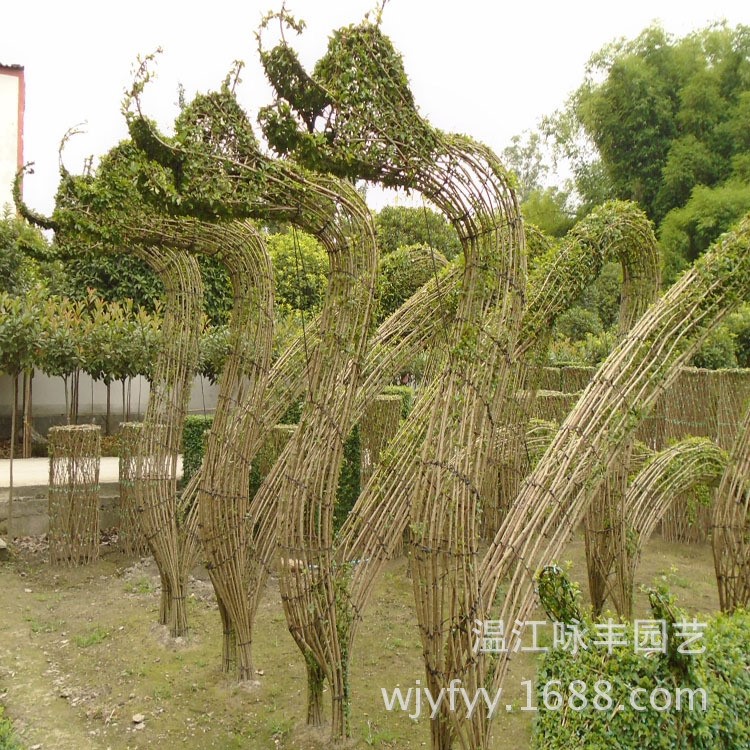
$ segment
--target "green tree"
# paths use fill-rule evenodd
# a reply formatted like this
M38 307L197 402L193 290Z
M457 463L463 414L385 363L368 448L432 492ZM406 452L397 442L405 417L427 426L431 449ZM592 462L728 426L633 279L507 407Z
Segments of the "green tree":
M585 203L592 200L604 184L618 197L638 201L658 224L671 210L684 206L697 186L714 187L733 179L747 181L750 170L750 140L747 124L750 113L750 27L718 24L677 39L658 26L649 27L633 40L619 40L602 48L588 63L584 81L569 99L566 109L546 119L543 132L554 137L558 151L572 160L576 186Z
M669 283L673 282L678 273L705 251L717 236L728 229L750 209L750 184L733 180L716 187L696 186L686 204L669 212L661 224L658 233L664 256L664 281Z
M692 358L691 364L696 367L710 369L736 368L738 365L735 336L727 325L721 325L712 331Z
M106 254L90 249L79 253L72 257L59 256L63 265L63 272L58 278L53 291L58 295L78 300L86 300L89 289L95 291L104 301L115 302L131 298L137 306L152 309L163 294L163 285L145 262L131 255L125 254Z
M378 285L378 320L382 321L402 305L413 293L447 266L448 262L442 254L425 245L414 245L412 246L402 246L382 258L379 268Z
M568 193L555 187L532 190L521 205L522 214L526 222L533 224L550 237L563 237L575 222L575 218L568 206Z
M449 260L459 253L461 248L456 232L444 216L426 207L418 208L414 207L386 206L375 215L375 227L381 255L387 255L401 246L424 245L434 248Z
M276 303L280 312L287 314L293 311L316 313L322 304L326 289L329 264L326 251L313 237L297 230L291 230L287 232L270 235L267 239L267 247L274 267Z
M16 294L26 293L37 281L40 271L38 262L46 260L49 250L47 241L42 233L23 219L13 216L7 210L0 222L0 291Z
M526 202L531 194L536 191L542 191L543 187L542 182L549 170L546 164L542 150L542 137L537 131L525 131L522 135L513 135L510 145L505 148L502 153L503 165L515 174L517 181L517 197L522 203Z
M735 348L735 355L737 360L738 366L745 368L750 368L750 305L745 305L740 308L727 319L726 326L734 338Z
M87 328L85 303L65 298L53 298L46 300L42 311L38 349L35 363L46 375L63 379L67 422L75 423L77 416L78 392L78 373L83 363L83 342Z
M212 383L217 382L230 351L229 328L225 325L218 326L206 326L201 333L198 372Z
M11 416L10 465L10 484L7 528L12 539L13 533L13 462L17 437L17 423L19 392L19 373L24 372L25 424L24 458L30 450L30 415L28 409L30 400L31 378L39 341L40 310L43 303L40 291L33 287L30 291L17 297L0 290L0 371L10 375L13 382L13 396Z

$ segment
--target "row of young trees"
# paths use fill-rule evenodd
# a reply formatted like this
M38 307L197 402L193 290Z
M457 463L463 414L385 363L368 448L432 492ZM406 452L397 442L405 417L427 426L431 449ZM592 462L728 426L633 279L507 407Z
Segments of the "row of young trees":
M150 381L159 341L163 284L141 259L127 255L103 256L92 251L66 257L36 229L20 218L6 214L0 225L0 371L13 376L16 392L13 405L22 400L25 423L23 456L30 456L31 383L34 369L63 380L66 418L75 424L78 414L78 381L81 371L107 386L106 430L110 427L110 386L118 381L122 384L123 419L128 418L126 382L139 375ZM378 281L379 319L387 317L458 250L456 234L442 216L427 208L387 207L376 216L377 232L388 251ZM266 237L275 272L276 356L280 353L320 310L327 286L328 257L318 241L304 232L281 229ZM199 373L216 383L229 351L228 311L231 307L231 291L228 278L222 266L208 257L200 261L206 300L200 347Z

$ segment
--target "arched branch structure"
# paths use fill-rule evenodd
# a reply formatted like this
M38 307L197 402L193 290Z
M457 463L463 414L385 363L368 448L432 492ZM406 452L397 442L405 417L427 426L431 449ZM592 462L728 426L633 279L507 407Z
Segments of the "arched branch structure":
M367 602L378 574L400 540L409 521L410 505L417 466L414 457L424 433L428 401L432 394L433 385L415 406L410 426L405 424L383 454L383 464L367 485L341 531L337 554L341 564L348 560L361 560L353 572L349 590L350 604L355 619L350 640L354 638L359 617ZM642 235L649 225L639 210L632 206L614 203L602 206L561 245L550 252L530 275L528 289L529 304L525 311L515 357L520 364L546 334L557 316L571 305L581 292L598 274L610 244L607 238L618 233L609 230L610 225L618 227L618 215L626 217L619 229L624 235L628 226L636 226L635 237L646 237L642 248L635 242L631 247L633 253L643 252L646 257L643 266L648 266L654 248L648 232ZM495 439L502 442L504 449L512 449L514 426L511 421L498 420L499 428ZM637 267L637 260L633 257L632 264Z
M639 472L628 488L624 498L624 529L617 552L615 569L616 581L612 591L614 604L619 614L630 620L633 614L633 600L635 572L640 561L641 552L667 510L680 502L681 496L699 486L712 487L717 485L727 465L727 454L709 438L688 438L673 445L655 455ZM685 513L688 509L682 508L680 512Z
M568 538L586 510L587 504L617 457L619 446L627 441L658 396L675 378L679 368L694 352L711 329L746 297L750 289L750 216L745 217L732 232L723 235L638 322L604 362L537 467L525 481L516 502L482 562L481 574L484 611L478 617L488 617L501 581L509 584L499 612L493 607L491 616L507 622L525 621L534 605L534 576L546 563L559 557ZM492 687L501 685L507 671L508 653L500 655L490 674ZM517 640L513 635L507 644L511 654Z
M440 133L419 116L406 82L401 60L377 26L366 23L335 32L325 58L315 67L316 91L326 95L309 114L314 120L327 119L322 139L295 128L298 138L314 148L313 162L321 151L325 167L346 177L357 177L419 190L445 214L456 230L464 250L464 267L455 319L447 333L443 364L435 367L435 384L429 401L421 400L406 425L425 420L413 490L412 517L413 541L411 561L414 576L418 618L429 686L436 693L469 642L459 635L473 619L472 611L477 537L473 529L491 425L506 402L521 317L525 282L525 251L519 210L506 173L491 150L465 137ZM260 57L273 84L279 84L277 73L287 71L294 54L284 42ZM305 117L307 86L292 87L288 78L277 89ZM279 102L275 110L266 110L265 132L274 147L285 147L279 135L277 114L284 115L285 102ZM347 89L336 74L342 67L355 67L356 87ZM451 740L443 727L434 740L443 745Z
M750 606L750 526L748 510L750 503L750 407L745 414L741 428L732 450L716 496L712 524L712 542L721 611L729 612Z

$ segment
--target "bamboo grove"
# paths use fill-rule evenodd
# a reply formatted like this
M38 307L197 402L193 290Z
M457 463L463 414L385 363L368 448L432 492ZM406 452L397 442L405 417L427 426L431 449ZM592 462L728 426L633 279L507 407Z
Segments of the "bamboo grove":
M260 124L275 157L264 151L235 95L236 69L215 92L198 95L179 114L168 137L142 112L141 95L151 75L145 60L123 107L130 135L86 175L62 174L55 212L47 219L20 205L29 219L55 231L56 242L72 254L84 247L103 253L130 253L147 261L165 285L164 322L148 409L140 429L128 427L129 545L147 544L159 568L162 584L161 620L175 636L187 634L186 581L196 559L205 559L220 608L224 670L243 680L253 680L253 624L268 575L277 571L286 620L307 670L307 723L321 725L328 714L333 742L347 739L352 706L349 671L363 612L386 561L403 549L408 556L427 685L435 695L457 678L469 690L504 684L511 649L494 660L474 648L473 625L479 619L524 620L537 601L538 573L557 559L579 523L586 531L590 584L598 609L609 595L619 612L631 617L634 574L640 551L676 497L699 485L717 488L712 534L723 609L750 604L750 550L747 543L749 415L729 447L705 438L686 439L659 450L639 439L649 416L709 330L750 294L750 216L721 238L665 294L660 294L659 253L650 223L634 204L610 201L594 210L555 245L522 223L512 179L491 149L465 136L441 132L418 113L399 55L375 21L339 29L312 73L305 72L287 41L265 47L271 19L300 31L298 22L283 13L267 19L258 36L260 58L278 99L260 112ZM370 212L353 184L356 179L418 192L442 212L458 233L463 251L379 324L375 314L379 253ZM618 343L560 419L534 419L541 392L540 360L550 328L611 259L623 267ZM198 256L211 256L224 266L231 282L230 352L220 378L216 411L199 472L178 492L176 467L190 379L196 371L202 290ZM319 239L331 265L323 308L285 352L273 360L274 278L262 223L288 224ZM430 726L434 750L486 748L492 723L486 712L450 711L443 705ZM335 496L346 438L357 424L364 433L360 497L339 528L334 525ZM397 397L381 397L383 390L418 355L428 361L412 412L402 421ZM303 399L297 429L276 428L289 405ZM261 462L267 467L257 493L249 493L251 470ZM322 705L327 682L330 710Z

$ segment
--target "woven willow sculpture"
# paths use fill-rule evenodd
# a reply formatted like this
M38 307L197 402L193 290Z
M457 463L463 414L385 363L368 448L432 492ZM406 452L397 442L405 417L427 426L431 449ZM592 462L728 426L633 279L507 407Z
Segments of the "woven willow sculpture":
M400 60L374 27L367 25L335 34L327 57L335 71L339 51L354 47L361 61L368 60L369 71L357 70L360 85L369 95L355 104L368 110L354 118L334 98L319 103L336 107L336 126L329 134L345 142L349 157L363 167L358 176L418 190L444 212L455 228L464 249L464 265L455 320L446 334L443 363L434 363L436 375L429 402L423 398L407 422L414 422L419 414L424 428L417 470L412 487L412 528L411 567L418 591L417 614L425 654L429 687L439 693L439 675L445 672L452 650L466 648L451 641L473 618L470 605L477 550L474 522L492 422L506 402L516 337L520 327L525 276L524 240L518 207L503 168L489 149L467 138L439 133L419 116L407 86ZM339 629L316 635L329 641L328 649L340 655L349 637L348 606L339 603ZM293 53L284 44L261 56L272 83L278 71L274 62ZM347 733L346 723L338 718L347 707L333 704L333 737ZM279 146L273 114L265 119L265 131L274 146ZM335 92L341 83L334 77L320 76L320 91L331 86ZM381 87L375 83L389 75L401 85ZM347 132L352 124L359 131L364 119L367 136ZM318 67L319 74L328 63L324 61Z
M138 448L140 436L141 423L134 423L121 423L118 437L119 449L119 493L120 507L119 544L123 553L129 556L142 556L148 553L149 549L142 527L140 515L141 511L137 500L136 487L138 464Z
M315 80L309 79L285 44L264 55L265 66L284 101L265 113L265 132L275 147L293 151L298 156L314 152L316 162L330 169L391 184L404 184L402 175L409 175L408 186L421 188L457 223L459 235L468 240L472 235L455 215L461 199L451 192L450 179L442 187L440 196L430 195L430 172L450 163L451 157L436 156L434 165L420 148L431 149L430 157L440 153L442 137L429 131L417 118L403 118L404 102L411 101L398 58L373 25L365 24L336 33L326 58L317 65ZM439 400L454 391L444 383L429 392L413 411L411 428L388 451L406 458L396 472L397 459L384 472L421 498L421 486L426 492L412 513L413 524L421 529L414 559L423 588L416 606L421 609L421 624L425 649L429 653L427 669L431 688L436 689L435 675L446 675L446 662L456 658L457 651L467 651L467 643L451 643L441 634L450 631L467 635L466 619L471 609L440 613L440 600L457 602L463 595L460 583L452 594L437 588L436 579L448 579L451 571L456 580L471 580L466 563L476 553L473 529L474 507L478 484L471 479L473 470L482 465L486 435L471 444L481 446L473 464L459 448L468 425L475 425L479 431L473 437L481 436L482 411L476 412L470 402L462 417L450 418L451 409L457 408ZM367 59L369 69L357 72L365 82L379 73L386 84L375 102L352 99L348 90L339 88L334 76L336 70L350 70ZM326 106L335 111L335 126L313 150L308 148L316 138L290 119L290 104L308 125ZM383 500L392 496L373 480L363 494L363 506L376 495L384 514L393 517L393 506ZM451 536L444 523L449 523L463 539L460 556L454 549L439 549L440 544ZM428 469L420 468L415 477L411 458L420 442ZM375 523L359 518L360 526L380 541L384 532ZM454 356L452 373L462 368L457 364L466 353L449 349L448 357ZM481 374L472 373L471 393L481 393ZM439 444L444 452L429 457L427 446ZM476 221L480 221L483 196L475 199ZM458 192L472 190L457 177ZM471 316L459 308L458 320L471 320ZM341 562L352 557L370 559L369 555L341 555ZM449 507L459 509L460 520L447 513ZM503 386L496 391L500 403L505 402ZM466 176L477 162L457 171ZM388 149L396 143L401 148L394 157ZM516 386L524 381L518 372L512 381ZM362 90L374 90L375 84L364 83ZM391 123L394 111L399 113L400 122ZM545 315L550 311L541 307L535 313ZM441 468L450 470L438 480ZM445 513L440 513L440 502L445 503ZM496 169L493 178L499 180L500 169ZM432 428L427 414L433 412ZM399 135L408 130L408 138Z
M637 427L649 407L677 375L679 366L696 350L708 330L745 298L750 288L750 216L743 219L734 231L723 236L643 317L605 361L541 461L526 481L504 524L482 563L483 600L486 609L479 617L488 617L500 582L510 580L500 611L491 614L508 622L527 619L534 602L534 575L546 562L558 558L570 533L580 520L593 493L602 482L613 455ZM488 676L493 687L501 685L507 670L507 655L501 655ZM517 640L513 637L508 645L511 652Z
M403 353L401 362L408 361L409 356L403 357L409 353L407 346L415 347L411 349L411 354L424 344L425 333L410 320L410 313L408 309L406 314L400 313L395 316L394 324L384 327L384 335L380 345L379 356L375 361L375 367L370 369L370 374L365 373L365 391L371 394L370 399L387 380L385 374L399 367L398 355L392 361L387 358L390 340L398 341L400 337L404 335L406 345L401 347ZM274 539L271 526L275 526L275 506L266 507L265 502L276 503L276 491L258 492L254 506L258 509L257 514L251 510L250 519L259 519L260 525L259 537L261 541L269 540L272 546ZM227 110L238 112L236 105L226 104L229 97L229 90L225 89L213 98L209 97L195 103L196 109L200 108L203 118L200 123L205 123L212 106L225 117ZM257 175L249 168L260 158L252 152L238 155L248 165L247 172L240 172L243 178L249 181L252 187L253 180L257 180ZM253 589L259 593L261 589L260 583L266 571L265 558L262 567L262 572L259 576L259 585ZM418 298L420 299L436 295L434 287L431 293L429 289ZM241 129L245 121L243 115L237 118L237 130ZM235 210L249 211L247 205L240 204ZM282 191L283 182L279 177L276 189ZM237 171L237 160L230 163L233 171ZM215 101L217 97L224 97L218 101L224 106L218 107ZM285 169L289 172L289 167L279 168L281 178ZM238 194L243 188L247 194L247 188L239 185L237 189ZM431 326L426 326L427 329L434 328L434 314ZM269 486L273 487L272 478L267 481ZM213 159L221 162L216 155L212 155ZM198 158L202 156L205 161L205 154L198 154ZM181 138L183 144L189 139ZM284 360L288 362L294 358L290 357ZM196 154L187 154L195 159ZM250 209L255 208L250 203ZM436 283L438 293L440 290ZM153 147L152 151L158 150ZM183 169L183 174L187 171Z
M363 491L359 500L342 530L338 556L341 561L354 559L366 561L355 568L349 588L353 612L358 616L366 603L376 576L400 538L408 522L410 501L415 467L413 457L424 424L423 401L414 408L416 416L411 426L406 425L386 451L383 465ZM608 213L614 220L621 207L629 214L632 208L615 206L602 207L601 213L593 216L587 232L580 230L580 236L586 237L585 243L572 236L532 273L529 280L529 304L523 319L516 356L520 362L536 345L549 329L556 316L569 307L583 288L599 272L607 243L602 231L608 224L600 219ZM515 445L514 434L517 428L508 424L503 437L511 448ZM644 252L648 258L652 245L645 243ZM517 415L516 407L511 404L507 414ZM428 388L423 400L428 399L431 392Z
M101 452L101 431L98 425L67 425L50 428L48 435L50 463L49 476L49 551L51 564L83 565L91 563L99 557L99 515L100 501L99 472Z
M246 572L247 538L245 531L245 518L249 508L250 471L254 448L262 433L263 426L258 418L267 387L273 339L273 270L264 242L250 224L240 227L215 227L217 253L229 273L233 291L233 304L230 322L230 353L221 375L214 419L207 443L198 499L201 538L223 621L225 670L230 670L235 659L239 680L249 679L253 674L251 644L235 637L238 629L241 633L249 632L248 626L236 628L248 611L245 605L247 587ZM256 418L248 424L236 424L234 416L241 403L254 405L248 413Z
M334 653L309 646L307 632L323 619L335 630L335 593L330 585L333 508L338 473L343 455L343 438L349 431L354 393L358 383L370 321L376 270L375 240L370 213L353 187L330 177L316 177L264 157L258 148L250 127L227 85L217 94L197 98L181 115L175 127L181 138L177 157L185 160L180 179L189 196L191 179L203 181L218 173L224 179L221 210L278 220L285 218L318 238L329 253L330 267L328 286L317 338L307 349L307 397L297 432L256 496L258 509L279 502L279 536L283 557L303 560L303 565L281 569L282 597L292 633L309 661L316 660L318 669L325 670L334 690L340 695L344 688ZM131 121L132 130L154 154L169 147L155 135L146 122L136 118ZM314 570L315 597L298 582ZM245 622L234 622L238 641L250 645L252 633L239 631ZM192 167L200 161L209 161L214 170L197 175ZM226 149L228 121L237 126L231 150ZM187 199L183 210L197 210ZM215 125L208 142L205 134ZM227 171L218 172L215 161ZM192 193L202 198L206 191ZM211 150L214 135L216 150Z
M717 493L712 523L712 540L721 611L729 612L750 606L750 528L748 509L750 502L750 407L743 419L742 427L734 445Z
M636 214L628 217L619 216L620 221L608 223L609 235L605 232L622 265L623 278L617 335L621 340L656 298L660 289L660 259L656 239L651 228L642 217ZM595 614L600 612L606 597L609 573L615 561L610 551L614 545L610 537L622 536L625 511L623 501L627 483L631 449L634 436L630 436L630 443L621 446L619 466L612 463L607 476L584 518L585 542L590 595ZM573 370L566 370L566 374L573 375Z
M627 489L624 500L624 532L618 539L621 548L617 549L615 570L616 582L612 589L613 602L618 613L630 620L633 615L634 578L642 550L669 507L680 506L676 511L684 516L689 514L689 509L681 504L683 494L699 486L710 487L717 485L727 465L727 455L709 438L688 438L671 446L653 457L640 471Z
M135 493L144 532L159 569L161 584L160 622L169 626L173 637L187 633L185 590L187 576L181 552L183 541L177 497L177 462L190 385L196 371L203 288L199 267L195 258L179 250L161 246L149 233L149 228L159 224L159 217L147 210L139 196L133 176L138 153L130 142L123 142L103 157L95 173L73 176L61 166L61 180L52 217L48 218L31 211L16 197L21 212L32 221L55 231L56 241L63 253L74 254L83 247L105 253L128 252L145 261L163 283L165 291L165 312L162 328L161 348L154 366L149 400L138 442Z
M165 289L165 301L161 348L155 366L148 403L138 445L139 463L135 494L142 509L142 523L148 542L158 566L161 580L161 601L159 622L168 626L173 637L186 636L188 628L186 607L187 585L186 572L180 562L180 535L177 508L177 461L191 384L197 368L198 348L203 291L200 269L195 258L184 253L166 248L144 247L141 254L161 280Z
M247 679L252 672L248 644L236 641L232 618L239 619L243 612L234 603L243 599L245 588L243 574L246 551L244 521L247 512L251 461L260 433L259 413L267 385L273 333L273 276L271 263L260 235L249 222L215 225L189 220L168 220L160 218L148 232L149 241L217 258L227 270L233 291L233 303L230 321L230 352L221 376L213 425L208 437L201 481L190 485L177 511L178 518L185 513L197 522L210 576L215 588L224 626L224 667L232 670L236 664L240 679ZM196 551L196 537L189 522L181 535L180 570L187 576ZM245 402L251 421L248 428L231 431L234 415L241 402ZM186 503L197 502L198 513Z
M746 222L737 233L707 256L644 317L605 364L560 432L557 439L527 482L482 566L483 602L492 602L497 585L507 572L515 571L502 613L506 622L513 622L517 612L523 620L533 599L533 573L542 557L556 556L572 527L580 519L585 506L600 483L605 469L617 462L617 451L638 424L642 413L696 347L701 335L744 293L748 282ZM486 725L475 715L469 723L456 716L448 717L457 738L465 748L481 746L486 740ZM506 659L501 657L491 678L498 685L505 675ZM479 656L474 665L481 674L487 666ZM293 136L298 142L305 138L295 130ZM371 60L374 55L362 54L362 59ZM432 735L437 747L443 740ZM326 80L326 95L333 88ZM350 65L341 65L340 69L350 70Z

